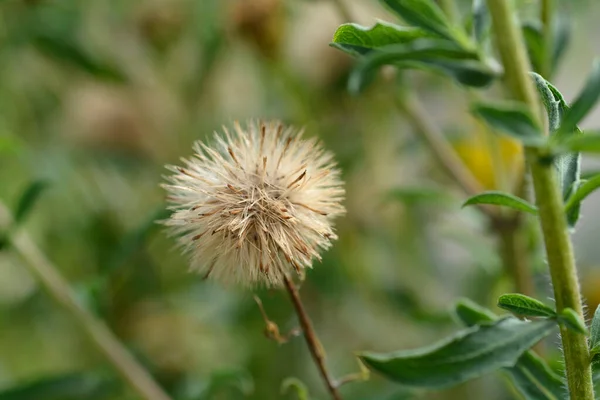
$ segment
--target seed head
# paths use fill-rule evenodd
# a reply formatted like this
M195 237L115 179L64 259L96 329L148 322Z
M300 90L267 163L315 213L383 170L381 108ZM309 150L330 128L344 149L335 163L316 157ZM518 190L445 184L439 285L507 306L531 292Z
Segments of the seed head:
M191 268L208 277L227 283L236 283L248 286L281 286L284 276L294 273L303 274L305 268L311 267L313 259L321 259L319 251L330 247L332 240L337 238L332 227L333 218L346 212L341 204L344 194L339 171L335 166L332 154L324 150L316 139L301 140L302 132L275 122L250 122L244 128L235 122L233 134L223 127L224 134L215 133L214 144L210 147L200 142L194 144L195 155L190 159L183 159L184 167L167 166L174 174L168 177L169 184L164 185L173 214L165 223L178 235L180 243L191 256Z

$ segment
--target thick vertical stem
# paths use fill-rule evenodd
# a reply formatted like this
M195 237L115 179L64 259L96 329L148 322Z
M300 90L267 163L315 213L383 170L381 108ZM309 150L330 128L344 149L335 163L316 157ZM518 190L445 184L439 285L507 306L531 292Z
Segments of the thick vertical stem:
M537 206L544 239L547 258L553 285L556 304L558 313L567 307L571 308L583 317L583 311L572 246L563 209L563 203L554 169L550 164L540 162L541 155L539 149L529 148L526 154L531 171ZM516 24L512 0L487 0L491 15L498 49L504 65L506 82L514 97L528 105L531 111L539 117L539 101L532 83L528 75L529 65L521 33ZM572 400L593 400L594 396L589 352L585 336L561 327L561 337L563 345L569 392Z
M342 398L338 390L336 382L331 376L327 369L325 361L325 353L315 331L311 321L304 307L297 289L294 283L289 277L284 275L284 284L290 296L304 334L305 339L311 354L315 362L331 396L335 400L341 400Z

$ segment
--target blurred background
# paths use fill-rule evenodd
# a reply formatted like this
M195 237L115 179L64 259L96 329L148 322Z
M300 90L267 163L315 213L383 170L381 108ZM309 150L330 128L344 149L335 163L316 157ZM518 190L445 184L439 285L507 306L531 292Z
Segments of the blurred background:
M307 134L320 137L336 155L347 183L347 216L337 221L339 240L308 275L300 291L328 354L330 369L338 376L360 370L353 353L358 350L388 351L425 345L459 328L450 312L454 301L464 296L492 307L498 295L513 287L503 272L484 218L475 210L459 208L465 197L433 162L428 151L394 105L393 87L380 80L357 98L347 94L346 81L354 60L328 45L337 26L345 21L333 1L325 0L0 0L0 201L14 212L19 206L23 193L44 186L20 227L68 281L81 304L99 316L175 399L297 399L293 388L283 394L280 384L290 376L302 380L314 399L328 399L302 338L280 345L264 337L264 322L250 292L223 287L187 272L187 262L155 221L164 217L163 165L191 155L191 145L236 120L273 117L307 129ZM0 251L0 399L133 399L140 398L126 386L70 315L40 285L22 256L5 244ZM497 188L499 179L480 128L468 115L466 96L446 78L417 71L405 79L424 103L430 117L442 126L459 154L486 188ZM600 3L581 0L564 8L572 27L570 45L554 81L569 100L577 93L596 55L600 54ZM412 393L378 377L342 387L344 399L513 399L500 373L450 390L434 393ZM584 202L582 220L574 237L585 295L592 310L600 301L599 195ZM259 290L259 294L270 317L286 332L298 324L285 292ZM398 22L374 0L345 0L355 22L370 26L378 18ZM540 252L532 253L540 298L550 298L549 282ZM556 336L548 342L547 355L560 367ZM519 154L509 148L503 153L507 164L518 163ZM536 1L520 1L526 19L537 5ZM600 112L596 111L582 126L600 127ZM599 169L586 159L585 170Z

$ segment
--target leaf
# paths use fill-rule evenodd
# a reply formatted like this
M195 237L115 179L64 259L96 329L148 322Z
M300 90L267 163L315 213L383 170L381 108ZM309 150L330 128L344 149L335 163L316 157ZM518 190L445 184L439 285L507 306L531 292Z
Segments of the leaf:
M531 351L529 351L520 358L515 367L505 369L516 389L522 396L526 400L562 400L566 398L565 382L555 373L551 369L544 360Z
M596 309L593 318L591 322L590 332L589 345L590 349L599 349L595 352L598 353L600 350L600 304Z
M473 34L476 40L480 43L484 35L485 31L489 28L489 16L486 1L484 0L473 0L472 10L473 20Z
M468 299L460 299L455 306L455 312L462 323L469 327L483 323L493 322L499 318L489 310Z
M560 313L558 317L558 321L565 326L570 329L580 334L587 335L588 331L584 321L580 315L571 308L564 308Z
M254 382L251 375L247 371L231 370L226 370L222 371L219 371L212 374L208 385L202 394L202 399L210 399L215 398L215 394L220 393L225 389L234 389L237 393L235 394L250 395L254 390Z
M334 34L332 42L333 47L354 55L363 55L377 48L392 44L402 44L411 42L417 39L430 36L430 34L420 29L404 27L383 21L379 21L371 27L366 27L353 23L348 23L340 25Z
M47 188L48 184L47 182L40 180L36 180L31 183L25 190L22 194L17 203L14 214L14 223L17 225L22 223L30 212L44 190Z
M489 324L471 327L458 333L454 336L427 348L386 354L363 353L359 356L369 368L383 375L389 379L408 386L434 388L444 388L468 381L504 367L513 367L521 355L536 343L551 332L555 324L553 320L523 321L513 317L507 317Z
M40 400L107 400L113 398L118 385L113 379L103 378L94 374L68 374L34 381L0 391L0 400L29 400L31 399Z
M530 60L534 71L540 71L544 60L544 42L541 23L526 22L521 28Z
M533 215L537 215L537 207L523 199L515 196L511 194L499 191L490 191L481 193L470 198L462 205L463 208L470 205L485 204L504 206L520 211L526 212Z
M554 33L553 42L554 44L552 58L553 67L553 71L556 69L569 44L571 35L571 27L569 23L569 19L565 17L558 16L558 17L553 25L554 29Z
M582 135L572 136L568 138L560 140L560 145L563 149L563 151L572 152L580 152L587 153L600 154L600 134L586 134Z
M453 39L456 35L449 21L446 17L444 13L433 0L383 0L384 5L385 4L405 21L412 25L416 26L437 34L448 39Z
M538 356L532 351L526 351L519 359L517 363L514 367L504 369L511 379L515 387L526 400L561 400L565 398L565 384L562 378L553 371L546 363L543 359ZM463 323L468 326L484 323L488 323L499 318L489 310L480 306L468 299L462 299L457 304L455 308L455 312Z
M570 228L574 228L580 216L581 204L581 200L577 201L577 199L572 200L581 187L586 184L587 180L578 180L573 183L568 193L565 207L565 211L567 219L568 224ZM569 208L566 206L569 205Z
M452 197L440 189L429 187L401 187L390 190L387 194L388 198L397 200L401 202L409 204L432 203L439 205L441 203L449 203Z
M472 112L481 118L493 128L519 140L529 146L540 146L545 143L545 139L540 128L531 114L528 109L521 104L516 102L498 102L494 103L475 103L472 107Z
M308 389L306 385L302 381L297 378L293 377L288 377L282 382L281 387L281 394L285 394L291 389L293 389L297 395L298 400L309 400L310 398Z
M515 314L523 316L544 317L556 317L556 311L538 300L522 294L516 293L506 294L500 296L498 300L498 307L499 307L512 312Z
M569 109L567 109L563 117L559 131L563 134L567 134L572 132L577 129L577 124L584 118L597 102L600 97L600 59L595 59L593 65L592 70L582 90Z
M41 52L57 61L65 63L77 68L90 74L97 78L101 78L109 81L118 82L124 82L127 80L123 72L111 65L101 61L93 57L84 50L81 45L75 41L73 37L62 35L58 35L47 32L40 31L35 33L31 43Z
M556 99L555 93L551 88L550 83L537 73L531 72L530 74L533 79L544 106L545 107L548 120L548 125L550 132L554 132L559 126L562 112L561 111L561 105L560 101Z
M365 86L373 72L383 65L392 64L400 68L422 68L435 69L451 75L460 82L472 86L482 86L488 84L497 74L481 63L473 59L476 54L461 49L451 42L438 39L420 39L408 43L384 46L366 55L361 59L352 73L349 80L349 90L353 93L359 93Z

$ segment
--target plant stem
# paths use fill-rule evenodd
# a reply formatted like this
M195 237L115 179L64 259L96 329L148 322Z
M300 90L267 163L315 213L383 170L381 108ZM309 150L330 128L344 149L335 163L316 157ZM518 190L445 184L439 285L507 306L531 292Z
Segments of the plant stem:
M542 154L539 149L528 148L526 152L531 171L538 210L554 292L557 309L559 313L566 307L573 308L583 319L583 311L572 246L563 209L563 203L553 166L539 161ZM512 1L502 0L487 0L491 15L497 45L505 70L506 82L513 96L528 105L533 113L539 118L539 102L531 80L528 75L529 67L521 33L516 24ZM569 392L572 400L593 400L594 396L589 352L585 336L574 332L561 326L561 336L563 347Z
M438 3L440 7L446 15L451 22L455 22L457 18L458 14L454 0L438 0Z
M400 109L417 132L423 139L432 153L434 159L438 164L441 170L445 171L462 189L467 195L472 196L484 191L480 184L456 153L445 137L442 131L431 121L423 107L417 99L407 93L402 93L396 97L396 105ZM487 207L480 207L483 212L492 217L496 217L498 213L495 208Z
M11 236L10 243L26 262L31 273L36 276L41 284L52 297L65 308L80 325L87 334L91 340L112 364L121 375L141 397L147 400L170 400L170 398L143 367L137 362L107 327L87 310L77 302L68 284L55 267L44 255L27 234L19 232ZM12 218L6 206L0 203L0 221L5 227L11 223Z
M342 18L344 23L347 23L353 21L352 15L349 9L344 0L331 0L336 8L339 15Z
M554 35L553 32L553 20L555 0L542 0L541 3L540 18L543 25L543 56L540 73L544 77L549 80L552 74L553 64Z
M535 290L531 274L530 275L526 253L526 249L520 234L521 220L509 217L505 217L492 222L492 227L497 237L499 251L504 269L512 278L516 292L531 296L535 296Z
M305 309L296 286L288 276L284 274L284 284L290 296L304 334L305 340L307 344L314 361L317 366L331 396L335 400L341 400L342 398L338 390L336 382L331 376L327 369L325 361L325 352L317 336L311 321Z

